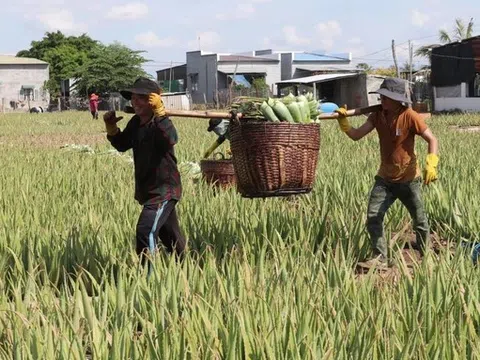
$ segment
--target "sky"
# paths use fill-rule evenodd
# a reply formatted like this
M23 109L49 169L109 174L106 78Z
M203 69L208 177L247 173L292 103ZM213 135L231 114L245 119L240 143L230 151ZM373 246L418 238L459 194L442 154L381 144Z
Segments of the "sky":
M333 1L315 0L195 0L165 1L141 0L103 1L19 0L9 1L3 0L0 16L0 30L3 35L0 44L0 54L15 54L20 50L28 48L32 40L40 40L46 31L61 31L69 35L79 35L83 33L106 44L118 41L133 49L146 51L144 56L151 61L144 68L153 75L156 70L185 63L186 51L201 50L224 53L230 53L261 49L289 50L334 53L351 52L355 63L366 62L375 67L385 67L392 64L391 41L395 40L399 65L403 65L408 58L408 40L412 40L414 48L429 43L437 43L439 29L452 30L455 18L462 18L466 23L473 17L476 23L474 35L480 35L480 7L477 0L405 0L401 2L390 0L337 0ZM414 64L421 65L426 61L415 57Z

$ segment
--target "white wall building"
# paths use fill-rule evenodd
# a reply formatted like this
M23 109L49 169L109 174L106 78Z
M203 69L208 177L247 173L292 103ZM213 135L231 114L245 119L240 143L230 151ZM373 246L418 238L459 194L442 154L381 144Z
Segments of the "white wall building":
M12 110L16 108L24 108L28 111L28 101L30 101L30 106L48 106L49 98L48 92L44 89L45 82L49 80L49 64L38 59L17 57L6 55L0 55L0 110L3 106L6 111Z

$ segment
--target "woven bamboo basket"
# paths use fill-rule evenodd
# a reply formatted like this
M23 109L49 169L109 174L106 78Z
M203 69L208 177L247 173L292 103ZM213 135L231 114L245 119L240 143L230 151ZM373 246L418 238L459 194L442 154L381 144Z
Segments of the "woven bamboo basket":
M285 196L308 193L313 189L320 145L320 124L306 124L259 122L232 122L230 126L230 140L234 166L237 179L237 189L242 196L247 198L281 196Z
M210 159L208 160L201 160L200 164L202 175L206 182L217 187L223 188L227 188L231 186L236 184L236 179L234 167L232 159Z

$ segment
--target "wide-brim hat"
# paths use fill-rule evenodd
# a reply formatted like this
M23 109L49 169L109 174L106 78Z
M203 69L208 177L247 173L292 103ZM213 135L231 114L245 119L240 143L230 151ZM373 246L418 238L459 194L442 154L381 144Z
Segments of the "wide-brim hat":
M222 119L218 118L213 118L209 120L209 125L207 131L210 132L212 131L221 123Z
M410 89L408 81L402 79L396 78L385 78L381 85L379 89L375 91L369 92L369 94L379 94L399 102L411 104L412 103Z
M121 90L120 93L126 100L131 100L132 94L147 95L151 93L155 93L160 94L161 91L159 85L154 81L147 78L142 77L137 79L131 87L126 89Z

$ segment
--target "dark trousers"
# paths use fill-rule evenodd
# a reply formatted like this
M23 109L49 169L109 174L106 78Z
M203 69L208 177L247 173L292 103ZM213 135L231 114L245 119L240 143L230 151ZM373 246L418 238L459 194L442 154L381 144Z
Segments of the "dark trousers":
M375 255L381 254L387 257L388 247L388 242L385 240L383 232L383 222L385 214L392 204L398 199L403 203L409 212L413 221L413 227L416 234L416 238L417 246L423 251L427 243L429 236L429 227L427 218L425 213L421 196L421 187L422 179L418 178L412 181L404 183L393 183L376 176L374 185L371 191L367 214L367 229L371 237L373 251Z
M158 237L169 252L175 251L176 255L181 255L185 248L186 242L181 233L175 208L177 201L171 200L160 204L146 205L143 208L138 221L136 231L136 251L139 256L146 253L154 254L157 246Z
M98 111L91 111L92 117L92 119L98 120Z

